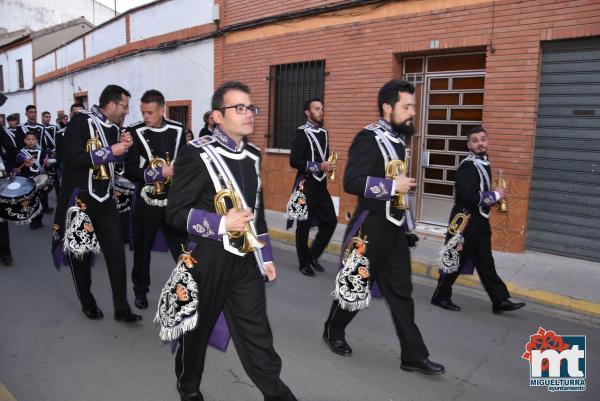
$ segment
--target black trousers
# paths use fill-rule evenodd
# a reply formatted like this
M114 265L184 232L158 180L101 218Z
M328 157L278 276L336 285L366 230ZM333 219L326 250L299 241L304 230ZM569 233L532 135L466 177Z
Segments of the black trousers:
M507 287L497 273L491 249L491 228L488 220L478 215L475 215L476 211L464 234L465 241L459 263L459 271L449 274L441 274L438 280L438 284L431 300L450 300L452 293L452 286L469 259L473 259L481 282L489 296L493 304L498 304L510 297Z
M176 230L166 223L166 207L150 206L138 195L133 213L133 229L134 263L132 273L132 279L135 295L142 295L147 293L151 282L150 277L150 269L151 253L157 232L161 229L174 260L182 253L181 245L185 243L186 237L186 233L181 233Z
M131 311L127 300L126 291L126 264L120 219L114 201L110 198L101 203L92 198L87 194L80 193L79 197L87 206L86 212L90 217L106 262L112 291L114 311ZM83 308L87 309L96 306L96 301L91 292L91 282L90 259L92 255L88 254L81 259L69 254L69 260L77 294Z
M2 221L0 224L0 257L11 256L9 230L7 221Z
M224 250L221 242L201 238L192 253L199 263L190 271L198 285L199 301L197 312L199 318L197 327L183 335L179 340L179 345L176 355L175 370L178 388L184 393L198 392L203 372L207 345L213 328L222 310L240 360L245 371L264 396L265 400L274 401L293 401L297 400L280 378L281 360L273 346L273 338L266 311L265 285L252 254L242 257L230 253Z
M362 224L362 233L367 235L368 242L366 255L370 263L370 273L369 284L377 283L383 296L388 304L401 347L401 361L411 361L428 357L429 353L414 319L414 303L411 296L412 292L411 263L409 246L406 237L404 227L398 227L386 220L384 216L373 216L369 215ZM345 329L359 311L350 312L341 308L338 302L334 301L325 325L325 335L331 339L345 339ZM360 212L356 212L354 217L349 224L344 238L346 238Z
M307 198L308 214L308 219L304 221L297 221L296 236L296 245L297 253L300 265L308 265L313 257L316 258L320 257L330 240L333 234L337 224L337 219L333 203L330 195L327 189L326 181L319 182L309 177L306 181L304 187L304 191ZM313 218L319 219L318 231L312 244L309 250L308 242L309 233L311 226L311 222Z

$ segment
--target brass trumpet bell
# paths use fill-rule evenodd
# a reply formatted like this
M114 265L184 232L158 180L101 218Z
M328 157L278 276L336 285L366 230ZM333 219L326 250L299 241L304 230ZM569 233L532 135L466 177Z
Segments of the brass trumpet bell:
M508 208L507 201L504 197L497 202L496 209L500 212L504 213L508 212ZM499 177L496 181L495 186L495 188L499 188L499 187L503 188L507 188L507 184L505 180L503 178Z
M408 170L407 165L404 161L400 160L390 160L386 166L386 178L390 179L394 179L395 176L402 175L407 175ZM391 202L391 206L398 209L405 210L409 209L408 198L406 193L396 193L392 198Z
M448 232L452 235L459 233L463 233L467 226L470 218L469 214L461 213L457 213L454 217L450 223L448 227Z
M150 168L151 168L155 170L159 167L163 167L167 165L168 165L168 161L162 158L156 157L151 160L150 164ZM160 181L158 181L153 183L154 187L154 194L158 195L159 194L164 194L165 192L165 183Z
M93 179L98 180L110 180L110 175L106 165L102 163L101 165L90 167L94 172ZM102 148L102 142L97 138L89 138L86 143L86 152L90 152Z
M330 163L335 166L337 164L338 156L336 152L334 151L332 152L331 152L327 160ZM327 174L328 179L332 181L335 181L335 170L331 171L328 171Z
M230 208L227 207L227 198L231 202L232 208L238 211L243 211L239 195L231 188L220 190L214 197L214 206L217 213L223 216L225 216ZM228 232L228 236L234 240L243 236L244 240L242 245L239 249L240 252L245 253L250 253L265 246L265 243L259 240L251 231L249 223L246 222L245 231L241 232Z

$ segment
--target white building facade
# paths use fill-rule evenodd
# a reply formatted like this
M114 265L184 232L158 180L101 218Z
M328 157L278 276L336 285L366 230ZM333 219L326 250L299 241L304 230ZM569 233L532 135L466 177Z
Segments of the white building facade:
M107 84L117 84L131 92L130 111L125 121L125 125L141 120L139 108L141 95L148 89L157 89L163 93L167 102L167 116L180 121L196 133L202 128L202 114L209 109L214 85L214 42L210 34L215 28L211 16L213 5L212 0L171 0L151 4L126 13L90 31L59 48L34 60L36 101L38 110L48 110L54 116L63 112L68 114L70 105L77 101L83 101L87 107L97 103L101 92Z

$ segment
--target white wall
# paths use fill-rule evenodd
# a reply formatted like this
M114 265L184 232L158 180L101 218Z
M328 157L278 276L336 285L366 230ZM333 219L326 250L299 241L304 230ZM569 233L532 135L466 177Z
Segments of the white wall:
M126 31L125 18L123 17L100 28L85 35L86 56L88 58L112 49L126 44Z
M61 68L79 61L83 60L84 56L83 51L83 39L79 39L74 41L63 47L56 50L56 60L57 68ZM42 75L38 73L36 68L36 76Z
M32 70L33 66L32 53L32 48L31 41L21 46L9 50L5 52L0 52L0 65L2 65L4 80L4 91L7 92L19 91L19 80L17 60L22 58L24 85L24 89L30 89L32 86Z
M155 36L164 34L199 25L206 24L212 22L212 14L213 0L172 0L130 14L130 26L131 42Z
M0 113L7 115L11 114L16 113L20 114L20 121L21 123L26 121L25 113L25 109L28 105L33 104L33 93L32 89L27 91L12 93L7 94L7 100L4 105L0 109ZM41 118L41 110L38 115L38 118Z
M69 108L73 101L73 92L87 91L90 105L97 104L99 96L104 87L109 84L117 84L122 86L132 94L130 101L130 113L124 122L128 124L142 120L139 109L140 99L144 91L151 89L161 90L167 100L192 100L192 128L196 133L203 126L202 113L210 108L210 100L213 92L214 72L214 49L213 40L206 40L177 48L167 52L156 52L146 53L68 75L68 76L36 85L36 97L38 110L47 109L54 116L59 109L68 113Z
M55 53L53 52L36 60L35 61L35 70L36 76L40 76L53 71L56 69L55 60Z
M98 25L114 17L115 15L113 10L92 0L0 0L0 9L0 27L12 31L29 27L31 30L38 30L62 23L83 16L94 25Z

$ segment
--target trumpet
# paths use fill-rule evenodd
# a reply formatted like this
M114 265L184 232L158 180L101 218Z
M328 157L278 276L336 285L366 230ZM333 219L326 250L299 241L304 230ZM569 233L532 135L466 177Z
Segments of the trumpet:
M508 210L507 200L505 198L501 198L497 203L496 207L499 212L506 213ZM501 187L506 189L507 185L506 181L502 178L502 172L500 169L499 176L496 180L495 184L495 188Z
M226 204L226 199L230 200L233 209L237 211L243 211L241 200L239 196L231 186L230 184L229 187L218 192L214 198L214 206L217 213L223 216L225 216L229 210ZM233 239L244 237L243 245L239 249L241 253L248 253L253 252L257 249L263 248L266 245L256 237L251 231L250 224L246 222L245 231L241 232L228 232L228 236Z
M387 163L386 168L386 178L390 179L394 179L395 176L402 175L406 175L408 170L407 165L404 161L400 160L392 160ZM393 196L391 204L392 207L403 210L409 209L408 198L406 193L398 193Z
M93 179L100 180L110 180L110 175L105 164L100 164L102 165L90 167L94 172ZM97 138L89 138L86 143L86 152L90 152L102 148L102 142Z
M465 213L457 213L452 220L448 227L448 233L454 235L458 233L461 234L463 233L469 223L470 215Z
M334 151L332 151L329 156L327 160L328 162L334 166L336 166L338 157L337 153ZM333 170L327 172L327 176L329 180L334 181L335 181L335 170Z
M158 157L153 158L150 163L150 168L155 170L159 167L169 166L170 162L169 154L170 153L166 152L166 159ZM166 185L170 182L170 176L162 181L154 182L154 194L158 195L159 194L164 194Z

